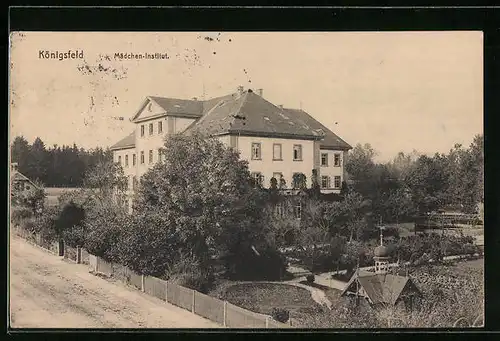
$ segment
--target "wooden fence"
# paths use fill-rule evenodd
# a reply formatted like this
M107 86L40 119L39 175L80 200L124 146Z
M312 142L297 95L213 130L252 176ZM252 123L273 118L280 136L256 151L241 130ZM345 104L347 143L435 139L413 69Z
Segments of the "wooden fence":
M229 328L291 328L290 325L276 321L270 316L253 312L191 289L183 287L172 282L166 281L153 277L139 274L122 265L108 262L101 258L93 255L83 249L70 247L61 242L54 242L50 243L43 241L40 235L32 234L22 229L14 228L14 233L33 244L65 259L80 264L87 264L90 272L101 274L115 278L149 295L184 309Z
M270 316L253 312L218 299L204 294L192 289L186 288L175 283L148 276L138 274L124 266L111 263L99 257L89 255L89 266L91 271L111 277L115 278L144 292L149 295L192 312L193 313L230 328L290 328L290 325L276 321Z

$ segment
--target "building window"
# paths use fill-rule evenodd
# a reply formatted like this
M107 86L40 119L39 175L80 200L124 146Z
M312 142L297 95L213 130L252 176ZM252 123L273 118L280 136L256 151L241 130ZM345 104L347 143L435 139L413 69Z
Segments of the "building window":
M135 152L132 156L132 165L135 166L136 164L136 156Z
M326 153L322 153L321 156L321 166L328 166L328 154Z
M132 181L132 188L134 191L137 187L137 177L135 176L133 176Z
M121 166L121 156L118 156L118 162Z
M131 180L131 176L128 176L127 179L125 186L125 190L128 191L129 189L130 184Z
M158 161L161 161L162 159L162 150L160 149L158 149Z
M143 164L145 163L145 160L144 151L141 151L140 158L140 163Z
M263 177L262 173L258 172L254 172L250 174L254 182L254 185L257 186L262 186L263 181Z
M259 143L252 143L252 160L261 160L261 144Z
M341 155L339 153L335 153L337 154L334 154L334 166L336 167L340 167L341 165Z
M302 145L294 145L293 150L293 160L296 161L302 161Z
M328 188L330 188L330 177L328 176L321 176L321 187L325 189Z
M144 125L141 125L140 127L141 131L140 136L143 137L144 137L145 131Z
M158 124L158 134L161 134L163 132L162 121L159 121Z
M272 174L274 175L273 176L278 182L279 184L279 180L283 177L283 174L280 172L276 172Z
M273 144L273 160L281 161L282 159L282 145L280 144Z
M153 135L154 129L153 123L150 123L149 126L149 135Z
M339 176L335 176L334 179L334 188L338 189L339 188L341 187L341 177Z
M294 205L294 217L297 219L301 219L302 211L302 205L300 201L296 201Z
M149 150L149 164L152 164L153 162L153 150Z
M129 165L128 155L125 155L125 166L128 167Z

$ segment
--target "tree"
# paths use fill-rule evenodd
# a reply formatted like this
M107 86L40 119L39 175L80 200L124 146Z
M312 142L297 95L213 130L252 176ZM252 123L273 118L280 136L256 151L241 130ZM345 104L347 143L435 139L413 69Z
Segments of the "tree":
M59 214L55 223L55 227L58 233L59 237L64 239L67 244L74 247L80 246L84 246L85 240L86 231L84 228L85 211L84 208L78 205L73 202L71 202L65 206Z
M101 205L110 204L116 197L123 196L126 189L127 179L124 175L122 167L118 164L111 161L106 160L99 162L92 168L87 171L84 181L84 186L89 194L93 196Z
M31 210L34 215L36 216L40 215L43 211L45 202L46 195L43 184L39 181L34 181L34 186L30 190L24 191L18 191L17 189L13 188L11 193L12 197L12 204L16 205L20 205L26 207Z
M446 203L448 180L446 173L446 158L441 155L437 154L432 158L425 156L421 156L416 162L406 177L405 182L411 192L412 199L421 214L433 211L442 206Z
M363 144L365 145L358 144L351 150L345 168L350 177L354 183L354 190L364 196L369 196L373 190L372 187L371 181L375 164L374 159L376 152L369 143Z
M384 219L384 221L391 221L394 217L397 224L404 220L413 217L415 213L415 208L412 201L409 193L404 189L400 188L391 192L384 203L385 207L384 211L386 212Z
M292 179L292 183L293 189L302 189L300 190L306 189L307 178L306 177L303 173L294 173Z
M26 171L26 176L31 179L40 181L43 183L45 183L47 179L48 169L48 155L43 142L38 136L33 143L30 149L27 160Z
M227 272L238 272L252 268L252 262L259 258L255 252L264 254L268 249L268 244L265 238L269 227L267 215L263 214L267 201L267 194L263 189L252 187L247 162L239 159L239 155L232 149L225 146L219 141L196 133L190 136L182 135L170 136L166 139L162 162L158 163L143 176L134 205L134 210L160 215L170 224L175 226L180 243L191 250L202 266L209 266L212 256L224 260Z
M319 181L319 177L318 174L317 169L313 169L312 171L311 178L311 188L310 193L311 197L315 199L319 199L321 193L321 189Z
M17 136L13 141L11 147L11 162L15 162L18 163L18 169L21 173L25 173L27 168L28 159L31 147L26 139L22 136Z
M355 192L349 192L343 200L336 202L332 202L325 205L325 216L331 222L329 224L332 235L342 235L347 237L351 241L361 239L363 232L367 227L366 220L366 215L370 209L370 205L368 200L364 200L360 194Z
M325 217L325 213L326 203L323 203L316 199L309 199L304 206L300 225L296 234L298 238L297 241L305 252L307 266L310 271L315 271L318 265L318 261L322 258L325 253L323 250L331 241L330 227L331 221Z
M74 230L74 239L80 242L83 234L84 244L88 251L97 256L113 261L120 261L122 255L118 246L123 233L123 229L132 224L131 218L127 213L125 207L118 205L116 198L124 195L124 191L126 179L123 175L123 169L117 164L106 159L98 162L93 168L88 170L84 180L85 188L77 192L69 193L60 199L60 204L64 207L65 203L72 202L84 209L85 213L84 223Z

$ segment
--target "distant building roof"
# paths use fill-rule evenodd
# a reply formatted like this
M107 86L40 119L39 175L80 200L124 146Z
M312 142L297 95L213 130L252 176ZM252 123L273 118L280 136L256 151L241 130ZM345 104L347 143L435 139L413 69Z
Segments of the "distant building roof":
M207 100L189 100L152 96L148 96L139 110L130 121L134 122L138 118L142 109L146 106L148 102L153 101L165 111L165 115L187 115L197 119L184 131L188 134L194 130L204 134L213 136L231 134L238 134L242 136L252 136L273 137L319 140L322 149L348 150L352 147L331 131L304 111L295 109L286 109L273 104L251 90L239 92ZM131 134L118 142L111 147L112 150L133 148L135 144L135 132Z
M378 274L366 271L358 271L350 280L341 294L342 296L357 291L356 287L362 288L364 291L371 304L375 305L383 303L394 305L402 295L406 291L418 294L421 293L409 277L400 276L391 274Z
M22 181L29 182L33 187L38 188L39 188L34 182L27 177L18 171L16 170L10 173L10 178L12 182L17 182Z
M133 132L113 145L109 148L112 150L124 149L133 148L135 147L135 129L134 132Z

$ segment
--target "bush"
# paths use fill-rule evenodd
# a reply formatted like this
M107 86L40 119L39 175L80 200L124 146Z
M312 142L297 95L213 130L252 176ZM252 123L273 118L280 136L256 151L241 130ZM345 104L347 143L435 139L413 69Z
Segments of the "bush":
M33 212L31 209L23 207L19 207L15 208L12 208L11 213L11 221L16 225L21 225L21 223L25 220L33 217Z
M83 223L83 227L86 231L84 245L88 252L99 257L101 257L107 261L116 262L127 266L130 264L122 262L122 256L127 254L127 250L121 251L119 246L127 244L127 241L122 239L123 235L122 231L127 223L126 219L131 218L114 209L112 206L106 206L91 211L86 215ZM137 272L137 268L130 268Z
M48 208L42 212L40 216L37 217L34 221L33 228L33 232L40 235L43 241L48 242L59 240L61 236L57 232L56 228L57 210L54 208Z
M265 250L259 250L259 256L249 247L240 247L238 250L231 253L223 258L227 272L227 276L235 280L280 280L286 272L286 260L279 251L269 248Z
M279 322L284 323L288 322L288 321L290 317L290 313L288 310L281 308L273 308L272 311L272 315L273 319Z
M85 216L85 210L80 206L71 201L64 205L59 213L55 222L56 229L59 236L64 237L65 242L70 246L75 247L84 245L84 241L85 231L83 227L83 223Z
M215 281L215 277L212 273L199 270L195 270L184 273L172 275L169 279L169 281L184 287L195 290L202 293L207 294L214 287Z
M310 283L314 283L315 279L315 276L312 274L308 275L306 277L307 282Z
M204 293L208 293L213 287L215 283L215 277L211 267L204 265L198 260L194 254L181 251L170 261L170 265L164 275L160 277L184 287L189 288Z

